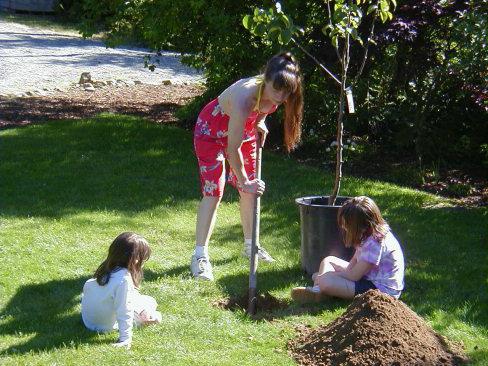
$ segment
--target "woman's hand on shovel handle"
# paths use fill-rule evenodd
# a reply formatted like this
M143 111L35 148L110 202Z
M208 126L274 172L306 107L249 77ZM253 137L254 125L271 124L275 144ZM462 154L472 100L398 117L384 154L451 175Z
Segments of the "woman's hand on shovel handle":
M240 188L243 192L248 193L256 194L260 196L264 193L265 189L265 182L259 179L255 179L253 180L247 181L240 185Z

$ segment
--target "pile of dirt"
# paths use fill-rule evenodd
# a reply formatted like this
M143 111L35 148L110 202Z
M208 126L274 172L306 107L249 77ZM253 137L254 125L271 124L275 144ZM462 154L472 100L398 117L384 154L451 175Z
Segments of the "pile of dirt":
M343 315L328 325L314 329L301 329L299 336L288 344L290 351L299 364L304 365L439 365L458 365L469 362L459 345L451 344L448 340L437 334L414 312L402 302L382 293L377 290L371 290L361 295L356 297Z
M257 304L256 308L257 312L270 312L276 310L283 309L288 307L288 303L275 297L266 291L265 293L259 293L257 296ZM234 311L241 310L247 310L248 306L249 297L247 293L241 296L217 300L212 304L217 307L222 309Z

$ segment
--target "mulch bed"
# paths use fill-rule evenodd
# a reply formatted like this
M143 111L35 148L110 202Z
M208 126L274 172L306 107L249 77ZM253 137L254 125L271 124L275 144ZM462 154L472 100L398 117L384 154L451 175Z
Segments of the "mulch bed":
M107 112L136 115L144 117L157 123L173 123L177 121L173 113L181 106L186 104L196 96L200 95L205 91L202 87L194 85L148 85L143 84L131 86L114 86L97 89L93 92L85 91L79 88L73 88L66 92L57 92L49 96L16 98L0 97L0 128L17 127L50 120L67 119L78 119L91 117L103 112Z
M450 342L436 333L414 312L402 302L382 293L377 290L372 290L356 297L343 315L327 325L314 329L302 326L296 339L291 340L288 345L291 354L300 365L359 365L459 365L467 363L468 359L464 354L461 346Z

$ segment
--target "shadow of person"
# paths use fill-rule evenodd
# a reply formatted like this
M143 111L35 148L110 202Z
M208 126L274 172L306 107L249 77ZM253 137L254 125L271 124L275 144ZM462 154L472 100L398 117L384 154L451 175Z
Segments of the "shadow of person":
M48 350L63 346L92 342L97 333L89 331L84 326L78 309L73 310L79 305L83 286L88 277L80 277L72 279L55 280L44 283L21 286L17 292L11 299L0 313L0 335L5 336L9 335L19 338L20 342L5 349L0 349L0 354L17 353L27 353L31 351Z

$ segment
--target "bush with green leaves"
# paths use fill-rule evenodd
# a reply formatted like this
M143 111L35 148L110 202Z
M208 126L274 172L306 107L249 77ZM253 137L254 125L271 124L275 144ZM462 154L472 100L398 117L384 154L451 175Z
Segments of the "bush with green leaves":
M381 152L382 159L401 160L422 170L433 164L442 168L463 166L468 161L481 162L484 156L481 146L488 143L487 117L488 81L487 0L470 1L404 0L397 4L394 18L384 24L377 22L374 43L369 45L370 62L365 63L362 76L354 87L356 114L345 116L345 137L369 138L365 151ZM256 74L269 57L284 47L275 42L270 46L275 36L285 41L291 34L271 32L271 39L263 39L244 30L242 19L256 7L267 9L275 7L273 1L157 0L82 0L75 3L83 25L83 33L88 36L101 29L106 29L110 45L135 38L155 50L170 49L182 52L185 64L204 70L207 78L207 92L179 115L187 126L191 126L201 106L238 78ZM303 143L295 155L321 161L331 161L325 150L336 137L337 100L339 88L333 79L324 77L323 71L296 46L289 42L287 47L299 58L305 81L305 106L303 126ZM355 2L290 0L282 3L284 10L303 31L299 38L304 48L336 75L340 74L340 66L337 60L334 37L339 41L344 28L327 26L328 4L333 8L338 4L359 5ZM361 57L365 49L357 41L351 51L350 69L354 75L362 66ZM361 39L365 47L372 22L366 19L349 36ZM277 144L281 139L278 115L272 115L270 142ZM373 10L366 6L363 15Z

